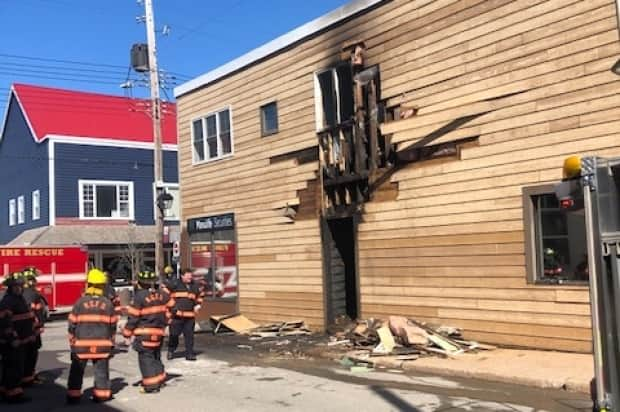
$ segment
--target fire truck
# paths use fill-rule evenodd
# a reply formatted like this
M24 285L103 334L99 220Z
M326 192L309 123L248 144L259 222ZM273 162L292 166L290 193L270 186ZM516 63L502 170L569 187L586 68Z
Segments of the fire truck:
M88 269L88 253L85 248L77 246L64 247L60 246L39 246L35 247L0 247L0 271L3 276L16 271L21 271L26 267L33 266L38 270L37 287L45 300L46 310L51 312L69 310L79 298L84 290L85 282L85 274Z
M564 161L564 180L554 188L562 209L583 210L585 218L586 239L592 323L592 336L595 374L592 387L592 395L595 412L620 412L620 158L608 159L596 157L583 157L571 156Z

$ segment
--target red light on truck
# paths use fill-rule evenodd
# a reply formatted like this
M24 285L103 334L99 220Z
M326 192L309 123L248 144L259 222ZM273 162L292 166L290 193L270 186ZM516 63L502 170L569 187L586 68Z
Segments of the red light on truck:
M563 209L567 209L571 208L575 205L575 201L571 198L564 198L560 200L560 207Z

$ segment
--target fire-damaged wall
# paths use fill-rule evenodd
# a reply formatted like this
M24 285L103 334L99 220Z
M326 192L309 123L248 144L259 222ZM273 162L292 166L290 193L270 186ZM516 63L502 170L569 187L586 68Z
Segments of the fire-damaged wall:
M340 127L324 112L327 92L341 98L319 74L342 63L343 46L356 42L364 43L364 67L377 67L380 131L382 164L363 177L365 184L356 183L355 192L342 191L341 199L360 201L350 210L358 211L354 241L356 309L361 317L411 316L420 320L464 328L466 336L489 343L586 352L591 346L587 275L575 234L580 217L562 215L553 203L551 184L561 178L562 158L572 154L620 155L618 140L620 79L609 70L620 54L613 0L392 0L379 3L237 71L178 96L180 176L184 219L234 211L238 233L240 311L256 322L303 318L316 327L326 326L330 296L325 274L326 249L321 237L326 204L336 204L340 195L325 199L324 148L318 138ZM233 155L211 162L193 162L193 121L230 106L232 115ZM278 131L264 137L261 132L261 106L277 102ZM328 176L336 186L360 177ZM347 143L350 136L345 131L337 142ZM340 146L331 145L328 152L339 154ZM348 108L337 115L355 115ZM349 218L336 213L330 218Z

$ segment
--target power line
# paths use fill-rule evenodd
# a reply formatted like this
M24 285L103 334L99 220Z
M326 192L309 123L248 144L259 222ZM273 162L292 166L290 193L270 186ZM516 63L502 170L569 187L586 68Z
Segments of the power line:
M72 60L55 59L38 57L0 53L0 57L4 57L10 59L33 61L48 62L56 63L71 64L80 66L95 67L101 68L104 67L116 69L115 71L109 71L111 73L118 73L117 70L122 74L126 68L125 66L113 65L102 63L85 62ZM168 73L177 77L188 80L195 76L192 76L172 71L162 70L163 73ZM74 68L66 67L62 69L73 70L79 70L97 72L97 70L89 69L78 67ZM23 63L9 63L14 65L27 66ZM47 67L38 65L39 68L52 68L51 66ZM100 71L103 72L108 72L106 71Z
M9 62L5 63L0 61L0 65L6 65L31 68L42 69L62 70L69 71L75 71L96 73L111 74L117 74L121 75L125 72L119 69L117 70L104 70L84 68L78 68L66 66L53 66L43 65L31 64L16 62Z
M35 74L31 74L24 76L19 73L11 72L0 71L0 77L14 78L15 77L29 77L42 79L57 80L61 80L74 82L103 84L108 85L118 85L118 82L102 81L98 80L86 79L79 79L63 77L50 76L46 76Z
M188 29L185 33L181 34L177 37L177 40L182 40L196 33L200 32L200 29L212 21L218 21L223 23L227 22L222 19L215 17L210 17L209 19L200 23L192 28L186 28ZM243 3L243 0L238 0L231 5L227 7L227 10L230 11L236 8ZM182 25L177 27L183 27Z
M69 76L77 78L88 78L102 80L114 80L118 79L119 83L123 78L122 73L117 76L95 75L88 73L65 72L56 70L51 70L29 69L28 68L14 69L10 67L3 66L0 62L0 71L10 71L16 74L29 73L37 74L54 75Z
M17 59L37 61L44 61L48 62L61 63L81 65L95 67L105 67L125 69L125 66L107 64L103 63L84 62L80 61L71 60L55 59L38 57L18 55L2 53L0 53L0 57L4 57Z

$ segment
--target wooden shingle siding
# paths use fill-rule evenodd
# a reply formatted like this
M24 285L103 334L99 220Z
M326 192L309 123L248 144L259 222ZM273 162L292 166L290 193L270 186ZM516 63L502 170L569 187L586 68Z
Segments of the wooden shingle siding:
M546 184L560 180L562 160L570 154L620 156L618 95L620 80L609 70L620 54L614 2L610 0L393 0L206 86L178 98L180 168L184 218L234 211L238 222L240 310L257 322L304 317L313 326L324 326L321 239L318 219L304 219L285 225L276 207L295 197L317 177L318 161L299 165L293 159L272 163L269 158L316 145L313 72L337 63L343 42L359 39L366 43L366 65L379 64L382 97L390 105L407 104L418 107L418 115L381 125L401 151L458 118L472 115L472 119L438 138L433 144L477 136L477 144L461 147L456 158L409 164L390 177L398 189L396 198L376 198L365 205L358 231L361 312L363 317L401 314L432 322L463 327L469 337L492 343L587 352L591 346L588 292L585 286L532 285L526 279L522 187ZM235 155L230 159L194 166L191 162L190 120L227 105L231 105ZM259 106L277 99L280 133L261 139Z

